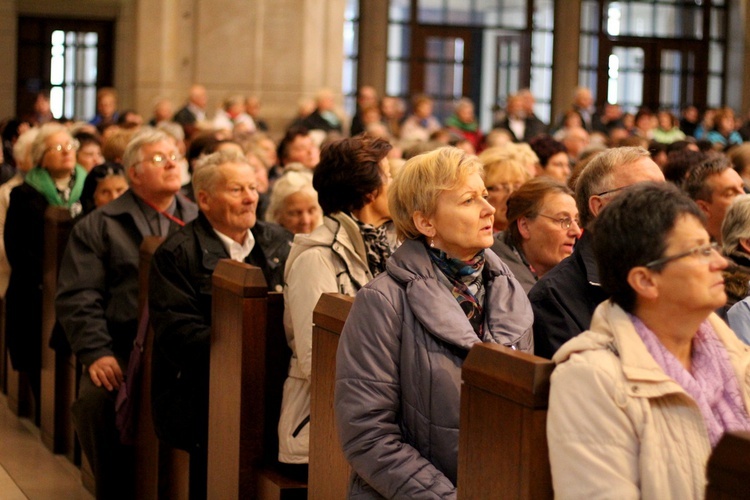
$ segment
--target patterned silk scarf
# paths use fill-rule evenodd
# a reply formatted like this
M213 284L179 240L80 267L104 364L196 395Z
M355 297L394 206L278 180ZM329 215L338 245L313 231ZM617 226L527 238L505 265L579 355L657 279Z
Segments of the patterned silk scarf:
M483 339L484 317L483 309L484 297L483 270L485 261L484 250L480 251L472 260L464 261L448 257L446 253L439 249L428 247L428 253L433 263L442 273L450 285L451 292L464 312L478 337Z
M377 228L370 224L363 223L352 215L352 219L357 223L364 242L367 256L368 266L373 276L374 277L385 271L387 259L391 256L393 250L390 245L387 233L387 224L383 224Z

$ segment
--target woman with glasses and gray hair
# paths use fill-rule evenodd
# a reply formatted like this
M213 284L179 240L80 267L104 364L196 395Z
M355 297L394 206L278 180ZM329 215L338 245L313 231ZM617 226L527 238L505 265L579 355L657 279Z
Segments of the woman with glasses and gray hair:
M4 240L8 261L12 269L6 297L6 339L13 367L27 376L39 409L39 395L41 350L42 275L44 251L44 213L50 205L68 209L73 217L81 212L80 198L87 172L76 161L77 142L65 127L56 123L50 123L41 127L31 146L31 158L34 166L26 174L23 183L11 191L4 233Z
M626 189L603 209L594 223L593 247L602 286L611 298L597 306L589 330L566 342L553 357L556 367L552 375L547 423L548 444L555 499L601 498L616 495L620 498L657 498L702 499L706 491L706 461L722 435L728 431L750 431L750 351L714 312L727 301L722 273L728 264L708 237L701 208L671 184L642 183Z
M574 245L582 232L578 217L578 212L572 190L549 177L538 177L527 182L510 195L507 201L507 229L497 234L492 249L508 266L527 294L536 281L573 252Z
M722 247L724 254L732 264L724 273L728 300L724 309L727 313L727 319L731 327L745 343L750 344L750 290L750 195L741 195L736 197L728 209L722 224Z

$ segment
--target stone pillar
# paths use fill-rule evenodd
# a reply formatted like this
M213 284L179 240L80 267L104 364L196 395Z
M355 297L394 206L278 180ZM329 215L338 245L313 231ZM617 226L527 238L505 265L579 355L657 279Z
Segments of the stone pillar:
M728 3L727 24L727 60L725 86L725 103L745 117L750 109L750 93L746 89L750 88L750 30L746 29L750 21L750 7L747 0Z
M553 125L556 119L569 106L573 89L578 86L579 50L580 23L581 13L581 0L555 0L554 9L554 35L551 102L551 117L550 121Z
M381 97L386 94L387 51L388 35L388 12L389 2L382 0L360 0L359 31L359 54L357 82L358 87L369 85L373 86Z
M4 47L4 50L0 51L0 68L5 68L0 73L0 119L7 117L15 116L16 96L16 69L17 47L17 23L16 0L0 0L0 46Z

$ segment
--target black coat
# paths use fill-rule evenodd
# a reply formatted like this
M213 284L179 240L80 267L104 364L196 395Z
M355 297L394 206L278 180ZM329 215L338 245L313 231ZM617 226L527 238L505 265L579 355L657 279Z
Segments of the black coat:
M517 137L510 127L509 119L506 117L493 125L493 129L503 129L509 131L515 142L528 142L533 138L539 135L547 133L548 128L546 124L539 119L539 118L532 114L532 115L525 118L525 128L523 137Z
M582 237L576 244L574 252L542 277L528 292L534 314L534 336L535 354L549 359L565 342L589 328L594 311L599 304L609 297L600 286L597 266L593 254L591 231L585 231Z
M45 197L29 184L23 183L11 191L5 227L4 239L8 260L12 269L6 297L6 342L14 369L26 372L36 372L40 371L41 355L42 275L44 249L44 215L49 204Z
M211 325L212 274L219 260L230 257L206 218L201 213L197 219L167 239L157 250L153 257L150 275L149 296L150 320L155 332L152 362L152 412L156 433L161 440L172 446L190 451L207 445L209 370L209 356ZM256 244L245 262L261 267L271 290L279 289L283 282L284 267L291 245L293 235L278 225L258 221L252 231Z

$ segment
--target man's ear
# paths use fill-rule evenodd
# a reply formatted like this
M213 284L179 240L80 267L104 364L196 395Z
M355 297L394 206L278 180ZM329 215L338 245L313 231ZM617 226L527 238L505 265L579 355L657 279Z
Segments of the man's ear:
M425 236L429 238L434 238L436 235L436 230L432 221L432 220L420 211L416 211L412 216L414 224L419 232Z
M590 212L595 219L605 205L604 201L602 197L597 195L592 195L589 199L588 204Z
M741 247L746 253L750 253L750 238L739 238L739 243Z
M699 200L695 200L696 203L706 216L710 216L710 211L711 205L708 201L697 199Z
M208 192L204 190L199 190L195 195L196 202L201 212L207 212L209 208L208 202L209 198Z

